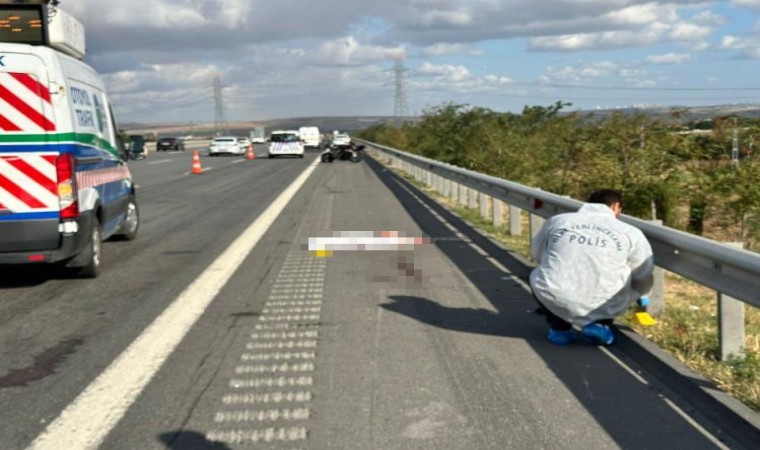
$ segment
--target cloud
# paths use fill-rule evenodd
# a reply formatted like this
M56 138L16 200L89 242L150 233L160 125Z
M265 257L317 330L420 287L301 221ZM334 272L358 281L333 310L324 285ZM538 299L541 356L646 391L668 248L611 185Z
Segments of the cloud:
M467 47L463 44L441 43L436 44L423 48L422 53L425 56L431 56L429 57L440 56L450 54L463 53Z
M620 65L612 61L601 61L591 63L580 61L576 64L558 68L549 65L543 78L545 82L568 82L577 83L586 82L592 78L600 78L609 76L617 73L620 69Z
M565 64L554 61L542 77L564 83L609 78L638 84L647 79L643 63L660 64L713 47L717 31L735 36L716 45L743 57L753 57L755 39L725 25L728 17L720 14L727 8L706 0L551 0L321 0L317 2L287 0L64 0L61 5L86 25L88 52L85 60L106 76L107 88L119 98L113 103L118 114L134 119L146 118L145 105L150 105L155 118L209 118L213 113L211 81L216 73L223 79L227 117L267 117L376 111L393 111L393 58L405 57L409 73L408 86L419 91L434 90L443 98L448 94L513 90L521 77L527 84L539 78L528 68L548 66L547 53L595 51L596 57L584 55L584 62ZM643 47L651 59L622 63L614 50ZM760 1L733 0L734 7L757 8ZM185 108L175 108L183 99L196 104ZM697 58L670 62L693 63Z
M359 64L376 61L386 61L398 58L404 58L406 53L403 47L398 46L394 47L370 46L360 44L354 36L347 36L335 40L327 41L321 44L316 54L316 58L315 62L320 62L333 65L340 65Z
M528 39L528 48L535 51L554 51L567 52L572 51L614 49L650 45L669 42L696 44L709 37L714 31L713 24L720 24L720 17L711 13L699 13L689 21L680 18L675 5L661 5L653 2L642 5L637 5L610 12L604 16L604 21L614 30L588 33L582 33L532 37Z
M655 55L648 56L646 59L647 62L653 64L666 64L681 63L691 60L691 54L668 53L667 54Z
M723 50L731 50L736 51L741 58L752 59L760 59L760 37L755 36L747 38L742 38L730 35L725 35L722 39L720 44L718 45L718 49Z
M424 75L439 77L448 81L457 82L465 81L470 78L470 72L465 66L443 65L435 65L428 62L424 62L417 72Z
M751 8L756 9L760 9L760 0L730 0L730 3L738 6Z

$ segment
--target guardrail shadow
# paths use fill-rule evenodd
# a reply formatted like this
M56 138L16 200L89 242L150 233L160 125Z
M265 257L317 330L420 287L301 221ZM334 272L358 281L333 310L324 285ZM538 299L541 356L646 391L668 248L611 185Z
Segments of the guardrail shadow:
M571 392L621 448L716 448L716 444L692 424L698 423L712 434L726 440L731 448L755 448L760 436L759 430L707 395L676 369L666 367L658 358L646 357L649 352L623 333L618 333L618 345L608 350L620 360L638 362L631 356L639 356L643 364L642 375L650 384L642 383L625 368L594 346L581 344L564 347L555 346L544 339L547 328L544 317L535 313L536 303L523 286L532 268L523 260L489 239L400 177L369 157L365 161L436 247L446 255L495 308L496 312L482 309L446 307L431 299L406 296L392 296L382 308L440 328L462 332L524 339L564 386ZM510 271L505 274L454 233L420 203L431 209ZM665 397L685 411L691 411L690 418L685 418L664 401Z

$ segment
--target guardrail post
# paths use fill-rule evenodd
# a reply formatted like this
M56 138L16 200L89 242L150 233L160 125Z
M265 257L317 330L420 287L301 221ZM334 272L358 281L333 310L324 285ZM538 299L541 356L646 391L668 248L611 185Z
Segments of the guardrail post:
M734 358L744 359L745 355L744 351L745 329L745 318L744 303L718 291L717 295L718 305L718 321L719 353L721 362ZM725 243L727 246L740 249L744 247L741 242L734 242L730 243Z
M655 266L653 273L653 286L649 296L651 301L649 306L647 308L647 312L656 317L660 316L663 312L665 308L665 297L664 290L665 278L664 276L665 272L662 268ZM649 222L651 223L662 226L662 220L653 220Z
M455 204L458 202L458 196L459 184L452 180L449 180L449 197L451 201Z
M468 189L468 197L467 208L471 209L475 209L477 206L477 201L478 193L475 189L469 188Z
M483 219L490 219L490 207L489 202L491 199L491 197L481 192L479 195L480 210L480 214Z
M522 236L521 210L517 207L513 205L509 205L509 218L510 234L513 236Z
M492 210L493 214L493 225L496 227L503 227L503 212L504 202L498 199L493 198L493 206Z

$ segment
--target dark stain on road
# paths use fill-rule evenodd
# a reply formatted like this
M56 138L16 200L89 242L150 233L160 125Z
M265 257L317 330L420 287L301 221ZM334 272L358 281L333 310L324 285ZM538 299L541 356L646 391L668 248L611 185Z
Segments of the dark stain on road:
M54 373L56 369L68 356L74 352L76 348L84 343L84 339L78 337L63 341L37 355L34 359L34 363L28 367L13 370L6 375L0 377L0 388L17 387L26 386L28 383L42 379Z

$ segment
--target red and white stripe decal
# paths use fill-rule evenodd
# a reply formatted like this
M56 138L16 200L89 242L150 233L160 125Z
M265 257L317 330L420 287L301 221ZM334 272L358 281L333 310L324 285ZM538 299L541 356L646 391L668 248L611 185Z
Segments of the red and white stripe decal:
M0 155L0 208L22 213L27 212L36 212L55 211L59 210L59 200L57 195L55 154L43 153L26 153L14 155Z
M117 182L130 178L130 172L126 166L120 166L118 167L92 170L77 172L77 184L79 189L90 188L108 183Z
M25 73L10 73L0 72L0 130L22 132L48 132L56 130L54 114L48 89L33 76Z

